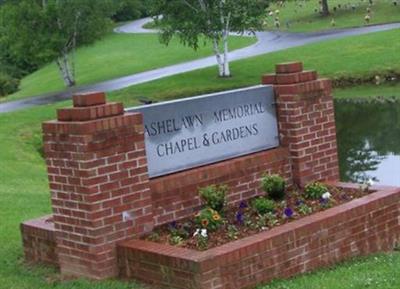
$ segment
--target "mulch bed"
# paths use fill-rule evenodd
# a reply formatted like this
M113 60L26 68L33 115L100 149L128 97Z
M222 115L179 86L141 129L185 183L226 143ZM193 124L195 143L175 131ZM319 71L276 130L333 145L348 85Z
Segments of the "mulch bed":
M262 218L250 207L251 199L240 204L227 206L221 214L224 220L224 224L215 231L208 231L207 249L219 246L235 240L250 236L258 233L262 231L266 231L274 227L281 225L300 219L304 217L350 201L372 193L368 190L364 191L360 189L344 190L334 187L328 187L331 194L330 202L326 202L322 200L309 200L302 198L301 194L294 192L287 193L286 199L282 201L278 201L274 214L276 217L273 222L268 221L263 225ZM154 230L152 234L143 237L143 239L159 243L168 244L172 243L171 231L180 229L185 226L188 235L182 238L182 241L173 245L185 248L200 250L197 246L197 242L193 235L198 227L194 222L194 215L192 217L160 226ZM299 208L307 206L313 211L306 213ZM293 214L289 218L284 212L288 207ZM242 213L242 218L238 218L238 212ZM232 225L234 225L236 229L233 234Z

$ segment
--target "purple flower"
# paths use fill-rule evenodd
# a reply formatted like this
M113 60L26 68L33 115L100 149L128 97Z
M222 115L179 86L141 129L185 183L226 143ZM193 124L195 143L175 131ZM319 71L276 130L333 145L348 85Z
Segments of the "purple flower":
M245 201L241 201L239 205L239 209L242 209L247 208L247 203Z
M169 226L170 229L177 229L177 223L178 222L174 221L170 223Z
M236 214L236 218L237 224L238 222L241 226L244 222L244 214L240 211L239 210Z
M329 200L330 199L326 199L321 197L320 200L319 199L321 205L324 206L328 204Z
M291 218L293 215L293 210L291 208L287 207L286 209L285 207L284 214L287 218Z

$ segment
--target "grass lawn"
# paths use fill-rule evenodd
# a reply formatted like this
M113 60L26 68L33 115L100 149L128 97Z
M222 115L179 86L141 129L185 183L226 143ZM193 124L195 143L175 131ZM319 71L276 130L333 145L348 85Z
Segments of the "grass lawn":
M377 85L366 85L358 86L342 89L335 89L335 99L357 99L364 98L368 99L380 97L378 98L393 98L400 99L400 82L395 84Z
M299 0L297 1L285 1L282 8L277 4L279 1L273 3L270 9L273 11L279 10L280 29L293 32L305 32L325 30L336 28L358 27L366 24L364 18L367 14L367 8L369 5L369 0L328 0L328 4L330 9L331 15L324 17L314 10L320 11L318 1ZM371 16L369 24L377 24L393 22L400 22L400 1L397 0L397 6L393 4L396 0L373 0L373 4L371 7ZM275 30L274 21L276 15L268 17L266 28ZM335 28L330 24L333 18L336 23ZM356 8L353 10L352 5ZM333 10L336 6L336 11Z
M157 34L122 34L112 33L101 40L90 46L78 49L76 56L76 77L78 85L90 84L132 74L183 62L212 55L212 50L210 45L202 46L196 51L188 47L183 46L178 40L172 40L168 47L159 43ZM43 93L64 90L65 88L56 66L54 62L33 73L22 79L19 91L5 98L0 98L0 101L5 101L14 100L25 97L38 95ZM232 36L230 40L230 45L232 50L250 45L256 42L256 37L236 37Z
M0 114L0 288L8 289L33 288L74 288L78 289L107 288L111 289L142 288L141 286L115 281L93 283L88 281L80 280L69 282L59 282L57 274L48 269L28 268L22 264L22 252L19 228L19 223L24 220L50 213L49 192L45 164L40 154L41 142L41 122L55 118L55 108L70 105L70 101L56 104L38 107L12 113ZM324 75L329 77L350 76L361 76L390 69L400 71L399 40L400 30L396 30L346 39L314 44L236 62L232 64L233 78L222 80L217 78L215 67L184 74L136 86L109 94L109 99L123 101L126 107L136 105L138 97L146 96L152 99L164 100L219 90L251 85L259 83L260 75L265 72L271 72L275 63L293 60L303 60L307 69L315 68ZM287 281L281 281L259 288L266 289L312 288L319 289L362 288L366 287L388 289L400 288L399 279L394 279L400 264L400 256L396 254L389 254L345 264L333 270L326 270ZM378 87L374 86L366 86L338 91L339 97L372 96L374 92L400 95L399 85L392 87L383 85Z
M400 279L398 276L396 267L400 262L400 253L395 253L378 255L366 258L361 258L327 269L321 270L315 273L304 275L293 279L276 281L264 286L256 287L259 289L362 289L366 288L381 289L395 289L400 288Z
M218 79L215 67L208 68L170 77L147 84L129 87L109 94L118 99L128 99L140 96L146 96L155 100L175 98L181 96L195 95L201 93L241 87L259 84L261 74L268 72L273 72L276 63L298 60L303 61L306 69L316 69L320 75L332 78L355 77L363 78L369 76L378 75L386 71L395 71L400 72L400 40L400 29L375 33L349 38L322 42L263 55L243 60L232 62L231 69L233 77L225 79ZM153 91L164 91L161 95ZM393 87L394 94L399 90Z

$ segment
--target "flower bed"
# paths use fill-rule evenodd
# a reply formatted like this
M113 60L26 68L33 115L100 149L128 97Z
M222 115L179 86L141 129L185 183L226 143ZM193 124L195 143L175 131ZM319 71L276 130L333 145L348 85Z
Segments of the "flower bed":
M204 250L219 246L235 240L256 234L307 216L367 195L373 192L368 188L373 184L371 182L346 190L332 186L326 186L320 183L311 183L302 191L293 190L286 193L283 179L278 176L267 176L262 181L261 185L266 192L266 197L258 197L229 206L224 207L224 201L225 192L229 189L225 186L210 186L199 190L205 204L203 209L190 218L170 223L155 229L151 234L144 237L145 240L187 248L200 250Z
M326 266L357 256L392 250L400 240L400 188L373 186L371 194L334 207L273 228L245 238L203 251L190 249L141 240L133 240L120 243L118 247L118 256L121 276L157 285L164 288L227 289L253 288L258 284L277 278L285 278ZM358 186L343 183L334 184L345 192L358 190Z

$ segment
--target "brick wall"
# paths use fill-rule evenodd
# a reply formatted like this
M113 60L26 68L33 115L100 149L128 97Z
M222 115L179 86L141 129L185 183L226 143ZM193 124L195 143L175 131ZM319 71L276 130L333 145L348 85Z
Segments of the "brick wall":
M212 184L226 184L230 188L228 199L231 204L260 194L259 180L264 173L278 173L285 177L289 185L301 185L316 180L338 180L335 124L330 84L328 80L318 80L316 72L303 72L301 62L277 65L276 74L263 76L263 84L273 84L276 92L281 143L280 147L153 179L148 178L142 115L135 113L125 113L121 103L106 103L104 93L94 93L73 96L74 107L57 110L58 120L43 123L44 145L49 178L56 235L57 254L62 274L100 279L118 275L116 248L117 242L137 237L141 234L151 231L154 226L189 216L201 206L197 188Z
M335 181L339 180L339 171L337 151L336 131L331 83L329 79L317 79L317 73L314 71L303 71L303 65L299 61L294 63L278 64L276 67L276 74L267 74L262 77L262 83L274 85L275 93L277 98L279 131L281 135L281 144L289 149L293 167L292 169L294 182L301 187L312 181L319 180L330 180Z
M54 221L56 233L57 251L61 269L63 275L83 276L100 279L117 275L117 267L115 242L130 239L136 235L152 229L153 225L151 199L147 174L147 164L145 156L142 118L141 114L124 113L122 103L105 103L105 96L102 92L84 95L77 95L73 97L74 107L57 110L58 120L43 123L44 144L51 194Z
M158 285L167 288L229 289L252 288L261 283L277 278L286 278L339 262L355 256L366 255L373 253L392 250L400 240L400 222L398 217L400 212L400 188L380 188L376 187L377 192L373 194L281 226L272 229L247 238L236 241L202 252L144 241L136 240L121 243L119 249L119 263L121 275L126 278L131 278ZM356 190L357 186L338 184Z
M23 243L25 259L29 264L45 264L49 265L58 266L58 257L56 253L56 247L55 230L51 215L24 222L21 225L21 231L23 239Z

